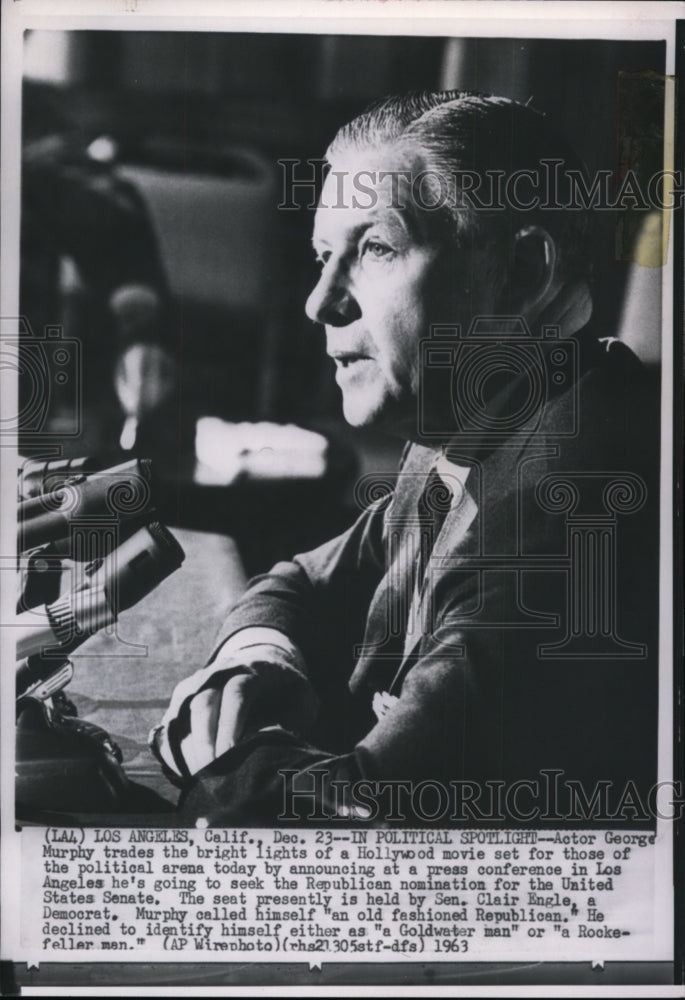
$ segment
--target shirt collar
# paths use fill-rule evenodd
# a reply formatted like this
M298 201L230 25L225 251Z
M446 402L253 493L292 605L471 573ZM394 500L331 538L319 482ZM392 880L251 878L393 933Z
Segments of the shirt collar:
M448 460L443 452L437 458L432 468L452 494L452 506L462 496L465 489L467 479L471 470L471 466L461 466Z

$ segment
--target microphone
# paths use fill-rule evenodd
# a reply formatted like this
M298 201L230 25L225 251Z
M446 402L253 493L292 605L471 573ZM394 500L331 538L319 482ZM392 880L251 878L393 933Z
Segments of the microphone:
M151 462L147 459L135 459L115 467L88 475L82 472L63 481L59 487L19 502L17 545L19 553L36 548L48 543L58 543L70 540L72 524L85 519L100 521L100 527L140 517L151 512ZM55 476L55 470L50 470L47 476ZM39 482L46 483L45 472Z
M86 566L87 578L74 589L38 611L25 612L17 617L18 636L16 658L20 660L44 653L53 658L48 670L54 670L54 654L67 656L93 634L116 621L120 612L129 608L149 593L165 578L180 567L185 557L183 549L171 533L161 523L153 522L143 528L103 559ZM37 674L28 664L18 669L18 677L28 670L31 683L37 679Z
M145 284L128 284L117 289L109 299L109 308L115 322L117 339L122 346L122 353L115 370L114 386L125 417L119 445L123 451L131 451L136 443L140 421L157 408L169 394L174 384L175 372L173 361L163 346L161 333L166 307L164 294Z
M18 500L22 501L51 492L60 486L67 480L81 474L88 475L102 468L101 462L93 457L81 457L72 459L55 459L49 460L27 459L18 471Z

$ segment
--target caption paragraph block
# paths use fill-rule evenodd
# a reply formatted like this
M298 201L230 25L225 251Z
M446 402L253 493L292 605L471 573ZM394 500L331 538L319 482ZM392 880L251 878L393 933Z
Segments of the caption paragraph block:
M401 830L338 830L219 829L189 830L29 828L22 830L21 945L27 955L41 961L65 960L72 951L82 958L141 960L237 960L310 962L426 960L624 960L661 958L653 924L655 835L625 831Z

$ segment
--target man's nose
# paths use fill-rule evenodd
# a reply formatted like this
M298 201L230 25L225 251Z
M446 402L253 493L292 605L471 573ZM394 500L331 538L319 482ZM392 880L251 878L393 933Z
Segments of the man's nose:
M305 310L308 318L315 322L330 326L345 326L361 316L361 309L350 289L348 279L339 266L329 265L325 266L317 283L307 300Z

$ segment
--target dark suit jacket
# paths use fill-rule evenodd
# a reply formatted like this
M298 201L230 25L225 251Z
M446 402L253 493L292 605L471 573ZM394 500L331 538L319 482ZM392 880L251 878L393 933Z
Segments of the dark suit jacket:
M363 788L375 821L497 823L573 821L645 821L649 787L656 777L658 599L658 398L639 363L622 344L600 344L586 332L577 341L578 377L562 391L552 391L525 424L504 440L455 434L446 453L452 462L471 468L465 484L476 509L465 534L459 506L450 510L434 546L417 616L411 617L419 500L436 451L416 444L406 449L395 485L361 484L374 499L345 534L256 578L227 620L218 642L244 627L265 624L282 630L301 650L322 706L318 725L303 735L278 728L254 734L201 771L184 794L182 816L189 823L202 816L214 823L272 823L295 810L304 819L344 813L350 793L331 781L409 782L393 807L388 784ZM379 721L370 710L375 691L387 691L399 699ZM289 771L290 790L312 790L313 796L287 797L279 770ZM599 789L593 816L582 816L582 805ZM617 816L629 796L638 797L636 811ZM278 723L279 693L275 693L272 722ZM569 797L568 781L581 791Z

